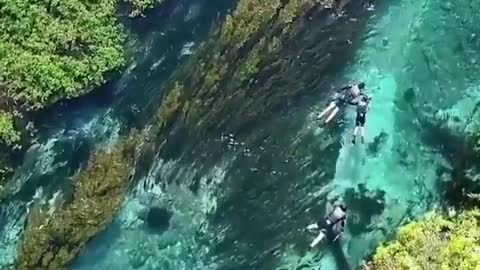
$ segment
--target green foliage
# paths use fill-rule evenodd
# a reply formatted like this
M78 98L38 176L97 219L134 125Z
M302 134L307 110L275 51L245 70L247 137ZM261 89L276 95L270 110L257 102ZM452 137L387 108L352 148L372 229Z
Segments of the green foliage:
M115 18L116 0L86 1L82 0L46 1L0 0L0 84L10 98L23 102L31 109L41 108L62 98L70 98L78 96L103 83L107 72L117 69L123 64L123 51L122 47L123 37Z
M450 219L445 218L437 214L430 214L424 220L412 222L401 228L398 233L397 240L393 242L378 248L372 262L367 265L364 269L373 270L420 270L424 269L447 270L453 269L472 270L478 270L480 265L480 210L470 210Z
M17 269L21 270L40 269L65 269L65 265L77 255L91 238L106 227L111 221L116 211L120 206L130 183L129 173L132 166L135 150L139 136L134 131L127 140L120 141L112 152L99 152L94 154L90 160L88 167L76 177L74 184L74 191L72 200L68 203L62 202L57 204L54 208L50 205L39 202L30 210L26 228L18 248L19 255L17 262Z
M42 108L64 98L73 98L82 95L105 82L107 74L120 68L124 63L123 46L124 36L115 16L116 7L119 1L129 2L132 6L132 16L140 15L145 10L165 0L100 0L96 1L80 0L42 0L38 1L30 0L0 0L0 88L2 100L13 100L24 109L33 110ZM0 139L10 145L19 139L18 133L14 131L11 117L1 114L0 119Z
M0 110L0 140L1 140L8 145L12 145L14 143L19 141L20 140L20 136L19 132L16 131L13 124L13 117L10 113L2 112Z

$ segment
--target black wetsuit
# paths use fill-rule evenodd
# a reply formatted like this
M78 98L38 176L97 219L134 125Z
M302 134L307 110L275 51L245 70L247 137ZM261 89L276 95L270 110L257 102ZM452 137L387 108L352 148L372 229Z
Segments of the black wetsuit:
M364 127L366 119L366 115L368 108L368 101L365 99L363 99L359 101L357 105L357 111L355 124L358 128L358 126Z

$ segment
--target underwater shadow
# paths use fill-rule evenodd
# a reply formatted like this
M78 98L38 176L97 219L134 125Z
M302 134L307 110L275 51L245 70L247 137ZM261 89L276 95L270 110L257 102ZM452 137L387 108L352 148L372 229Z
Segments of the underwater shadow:
M353 269L350 266L345 253L343 251L340 241L335 241L329 245L329 248L332 253L332 255L334 258L336 265L337 263L338 270L349 270Z

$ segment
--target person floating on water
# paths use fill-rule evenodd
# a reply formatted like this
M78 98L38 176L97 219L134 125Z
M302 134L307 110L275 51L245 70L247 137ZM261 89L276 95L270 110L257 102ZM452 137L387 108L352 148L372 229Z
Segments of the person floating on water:
M328 235L334 236L334 242L341 236L345 229L347 214L347 207L344 202L340 202L335 204L333 208L324 219L316 223L311 224L307 226L307 229L313 231L318 229L318 236L314 239L310 245L310 249L314 247L319 243Z
M352 143L355 144L356 142L356 137L359 129L360 129L361 141L362 145L364 142L364 128L366 119L366 115L370 107L370 102L371 98L364 94L362 94L359 99L356 103L357 107L356 111L355 128L353 134ZM355 105L354 103L351 104Z
M321 113L317 118L320 119L330 112L329 116L326 118L325 123L329 122L333 119L340 109L342 107L347 103L351 104L355 103L356 105L357 100L361 95L364 91L365 87L365 82L361 82L353 85L348 85L341 88L334 93L327 108L323 111Z

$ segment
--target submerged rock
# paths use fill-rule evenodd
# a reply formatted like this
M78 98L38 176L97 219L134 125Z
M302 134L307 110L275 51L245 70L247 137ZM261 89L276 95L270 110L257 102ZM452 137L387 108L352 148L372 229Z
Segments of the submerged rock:
M380 214L384 211L385 207L385 192L382 190L368 190L364 184L359 184L357 189L348 189L345 193L345 200L350 209L354 214L353 216L357 218L350 219L348 223L349 229L354 235L364 232L369 230L369 226L373 217Z
M376 155L379 151L383 144L388 140L389 136L387 133L382 131L379 135L375 136L372 142L368 144L368 150L369 154L374 155Z
M162 207L152 207L150 208L145 210L140 214L140 218L144 221L148 228L153 229L157 231L162 232L168 229L170 225L170 220L173 215L173 213L167 209Z
M406 103L411 104L414 102L416 96L415 89L413 87L409 87L411 88L406 89L403 94L403 98Z

